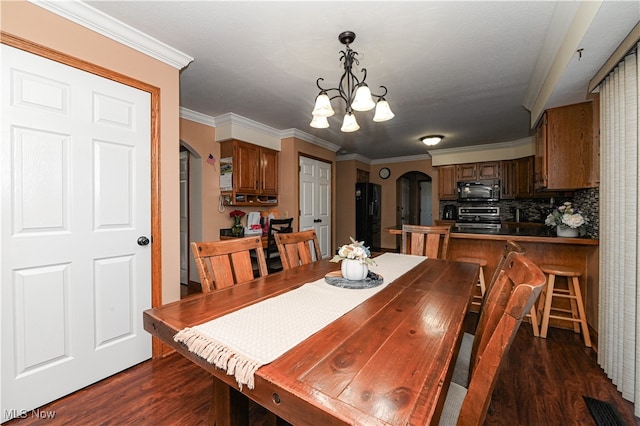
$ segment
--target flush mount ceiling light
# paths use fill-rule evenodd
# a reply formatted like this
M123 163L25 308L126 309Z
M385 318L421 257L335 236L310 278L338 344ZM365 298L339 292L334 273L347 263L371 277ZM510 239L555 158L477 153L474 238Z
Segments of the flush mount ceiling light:
M385 91L381 94L372 94L365 81L367 74L366 68L362 68L362 82L352 72L353 64L360 65L357 57L358 53L352 50L349 45L353 42L356 36L354 32L344 31L338 37L340 42L346 46L346 50L341 51L340 61L343 62L344 72L341 76L339 86L334 88L323 88L320 83L324 78L318 78L316 83L320 91L316 99L314 109L312 113L313 117L310 126L316 128L329 128L327 118L335 114L330 101L336 98L342 98L346 104L346 109L341 130L346 133L356 131L360 128L352 111L368 111L376 107L373 121L380 122L390 120L394 115L384 97L387 93L387 89L384 85L379 87ZM373 97L377 97L377 102L374 102ZM329 92L333 95L329 98Z
M420 138L420 139L425 145L429 146L433 146L439 143L444 137L440 135L428 135L430 136L425 136Z

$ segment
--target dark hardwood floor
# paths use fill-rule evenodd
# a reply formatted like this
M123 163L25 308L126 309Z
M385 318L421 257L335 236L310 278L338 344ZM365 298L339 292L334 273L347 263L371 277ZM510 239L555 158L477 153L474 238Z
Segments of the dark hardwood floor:
M533 337L529 324L524 324L519 330L493 394L492 406L485 425L595 425L582 397L587 396L606 401L614 405L628 425L640 425L638 419L634 417L632 404L624 400L596 363L596 355L592 350L585 348L579 335L567 330L550 329L547 340ZM147 361L41 408L41 413L55 413L54 419L42 420L29 415L24 419L16 419L4 424L12 426L41 425L197 425L206 424L209 398L212 391L212 379L206 372L176 353L162 359ZM253 425L264 425L264 409L252 404L250 418Z

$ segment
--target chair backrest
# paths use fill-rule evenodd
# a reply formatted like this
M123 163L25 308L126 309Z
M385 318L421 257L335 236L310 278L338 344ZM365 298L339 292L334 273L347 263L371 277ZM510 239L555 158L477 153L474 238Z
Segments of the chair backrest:
M478 327L480 334L476 334L473 345L471 363L471 378L458 420L458 425L483 425L501 364L506 356L524 316L528 313L545 285L545 277L540 268L520 253L510 252L504 262L499 272L492 291L486 294L487 298L484 308L480 316Z
M318 239L315 230L311 230L289 233L277 233L274 235L282 263L283 269L287 270L300 265L309 263L321 259L321 254Z
M526 256L527 250L516 242L511 240L507 240L503 248L503 251L501 257L498 262L495 270L490 281L487 283L486 288L485 294L488 294L499 274L506 259L511 252L515 252ZM483 305L486 298L486 296L483 300Z
M433 226L411 225L402 225L402 244L401 253L424 256L431 258L446 259L450 235L451 226Z
M267 270L261 238L257 237L236 238L212 242L192 242L191 247L200 276L203 293L227 287L255 279L251 257L251 251L255 252L259 276L267 276Z
M270 273L277 269L281 269L273 266L273 263L280 263L279 258L279 253L275 239L274 234L279 233L289 233L293 232L292 222L294 218L286 218L284 219L271 219L269 223L267 241L266 259L268 272Z

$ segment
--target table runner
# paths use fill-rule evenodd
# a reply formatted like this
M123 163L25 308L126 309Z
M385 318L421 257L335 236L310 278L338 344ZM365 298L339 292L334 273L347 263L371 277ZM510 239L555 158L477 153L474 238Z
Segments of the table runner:
M368 289L347 289L331 286L322 279L304 285L294 290L260 302L202 324L179 331L174 337L174 341L184 343L189 350L235 377L241 390L243 385L247 385L252 390L254 386L254 373L260 366L270 363L301 342L351 310L387 286L400 276L426 259L426 257L386 253L375 258L377 265L371 265L370 269L382 276L384 281L382 285Z

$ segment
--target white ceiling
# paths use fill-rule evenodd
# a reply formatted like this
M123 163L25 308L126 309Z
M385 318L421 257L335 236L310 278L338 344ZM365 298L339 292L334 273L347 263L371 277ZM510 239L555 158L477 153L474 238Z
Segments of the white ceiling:
M474 1L298 2L238 1L90 1L86 3L195 59L180 74L180 106L215 118L231 112L279 130L295 128L340 146L339 155L356 153L372 160L385 158L426 154L426 147L417 140L425 134L445 134L445 140L436 148L452 148L515 141L531 136L531 110L541 101L544 108L586 101L588 82L640 19L640 1L617 1L591 2L598 9L585 34L577 33L574 19L583 13L580 2L525 1ZM314 100L317 94L316 79L323 76L326 86L336 87L342 71L338 53L344 48L336 36L347 29L357 33L351 48L360 53L360 66L367 69L367 83L373 90L382 84L388 88L387 99L396 116L392 121L373 123L373 111L355 113L362 130L352 134L339 131L345 105L334 100L335 116L329 119L330 129L314 129L309 126ZM543 84L550 72L560 64L561 74L549 92ZM583 48L581 58L575 51Z

